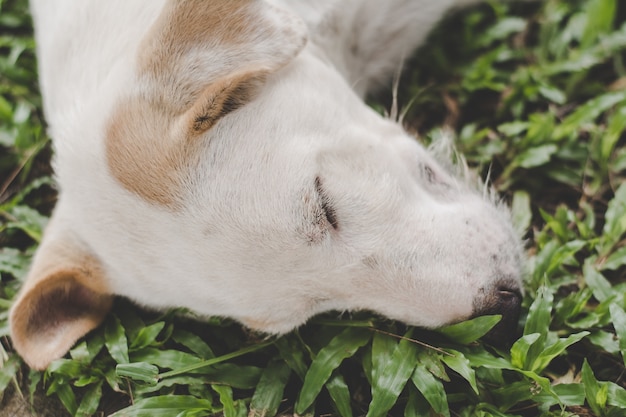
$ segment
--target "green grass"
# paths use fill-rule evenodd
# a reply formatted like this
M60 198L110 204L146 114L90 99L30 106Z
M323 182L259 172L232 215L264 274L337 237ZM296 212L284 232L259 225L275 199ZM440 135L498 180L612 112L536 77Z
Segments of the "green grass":
M65 359L54 362L44 373L28 371L11 348L6 313L24 275L54 201L54 187L49 166L49 141L43 130L30 23L25 0L0 0L0 391L13 398L45 392L50 402L60 401L70 415L89 416L119 411L118 416L199 416L219 414L226 416L269 416L283 411L302 415L435 416L626 416L626 383L626 184L626 3L618 0L581 0L504 4L493 1L455 14L446 19L410 63L400 86L400 105L413 101L404 119L408 128L419 133L426 143L446 125L458 131L457 145L471 165L491 182L513 208L517 225L527 229L528 268L520 329L524 335L506 352L475 340L495 322L489 316L439 331L414 329L364 313L320 316L299 330L279 339L263 339L226 320L196 321L180 312L146 313L120 299L104 324L76 345ZM375 108L387 109L390 93L385 92L370 100ZM47 407L38 402L35 411L43 414Z

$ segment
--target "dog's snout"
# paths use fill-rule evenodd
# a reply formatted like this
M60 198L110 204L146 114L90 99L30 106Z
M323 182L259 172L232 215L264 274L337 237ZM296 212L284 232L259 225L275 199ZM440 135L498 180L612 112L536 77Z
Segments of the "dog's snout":
M483 338L488 342L500 347L510 347L517 338L518 334L517 331L522 299L521 291L517 287L503 286L498 286L484 295L484 297L475 304L474 316L491 315L501 315L503 319Z

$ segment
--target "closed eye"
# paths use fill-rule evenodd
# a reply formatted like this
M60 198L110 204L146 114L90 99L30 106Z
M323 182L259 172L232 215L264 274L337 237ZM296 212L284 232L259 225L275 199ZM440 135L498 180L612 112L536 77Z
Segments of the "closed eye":
M319 198L321 207L328 223L336 230L338 229L338 222L336 212L331 203L330 199L324 190L321 178L318 175L315 179L315 185L317 194Z

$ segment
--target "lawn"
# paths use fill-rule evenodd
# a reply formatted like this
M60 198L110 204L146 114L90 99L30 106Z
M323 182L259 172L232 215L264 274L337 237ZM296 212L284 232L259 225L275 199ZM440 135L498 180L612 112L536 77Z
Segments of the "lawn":
M500 350L479 339L498 319L488 316L435 331L412 328L363 312L350 314L328 313L282 338L265 338L224 319L197 320L187 311L145 312L120 298L103 325L78 343L66 358L54 362L45 372L29 371L12 349L7 320L10 303L19 288L56 198L49 161L53 151L46 135L37 84L32 30L25 0L0 0L0 417L31 407L36 416L186 416L271 416L281 413L342 416L451 416L474 417L507 416L626 416L626 145L626 2L617 0L553 0L511 3L492 1L449 15L407 64L397 92L405 126L427 145L447 128L456 131L456 146L474 170L489 181L513 210L515 225L526 231L527 267L520 337L510 350ZM383 114L391 109L391 88L370 98L369 103Z

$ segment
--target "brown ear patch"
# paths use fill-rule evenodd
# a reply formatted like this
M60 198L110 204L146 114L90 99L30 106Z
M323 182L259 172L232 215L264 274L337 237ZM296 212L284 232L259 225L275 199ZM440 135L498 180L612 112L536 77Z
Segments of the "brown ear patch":
M33 369L45 369L51 361L62 357L78 339L100 324L111 307L113 297L108 290L101 265L98 260L72 241L58 240L42 244L35 258L28 277L20 293L12 307L10 315L11 337L16 350Z
M191 168L199 163L201 143L195 141L196 137L213 127L220 119L249 102L263 83L267 73L263 71L254 71L225 77L209 85L201 94L192 107L180 116L165 113L163 108L143 99L136 98L120 103L117 110L112 118L107 132L106 153L109 168L117 180L128 190L151 202L174 209L179 205L180 185L184 184Z
M259 0L175 0L167 3L162 13L141 43L136 78L128 95L119 101L109 120L105 141L107 162L113 176L129 191L152 203L174 209L181 207L182 192L200 158L201 147L196 141L200 135L210 129L220 120L252 100L268 75L288 63L303 47L306 41L306 28L298 18Z
M67 270L47 279L26 293L15 305L11 316L12 338L15 347L29 365L35 369L45 369L51 361L64 355L78 339L100 324L111 307L113 296L92 290L76 279L78 271Z

